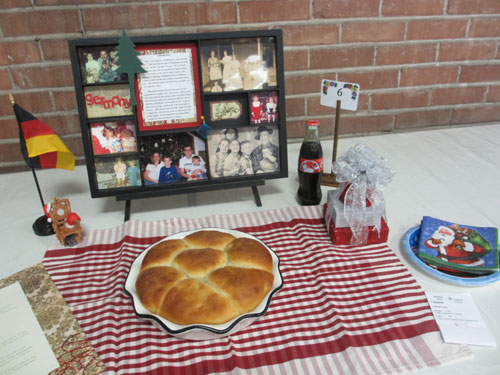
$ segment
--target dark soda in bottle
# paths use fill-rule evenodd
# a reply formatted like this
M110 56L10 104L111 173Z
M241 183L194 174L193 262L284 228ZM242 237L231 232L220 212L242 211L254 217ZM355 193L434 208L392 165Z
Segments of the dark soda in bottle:
M298 167L299 183L299 187L297 195L300 205L316 205L320 203L322 197L321 186L321 180L323 173L323 154L321 145L319 141L318 129L319 127L319 121L315 120L307 120L305 137L300 149Z

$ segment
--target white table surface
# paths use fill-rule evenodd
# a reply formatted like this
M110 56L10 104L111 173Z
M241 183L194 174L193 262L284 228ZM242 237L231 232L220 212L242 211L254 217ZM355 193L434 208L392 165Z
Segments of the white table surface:
M389 245L412 273L424 290L438 292L470 292L497 343L497 348L473 346L474 358L417 372L419 374L500 374L500 282L480 287L463 287L445 283L421 271L404 255L402 239L408 229L418 224L425 214L450 221L477 226L500 226L500 124L360 137L339 139L338 146L340 155L359 142L366 143L387 159L387 165L395 169L397 173L390 185L384 189L389 227ZM298 185L297 166L299 143L288 144L289 166L289 177L285 179L268 180L264 186L258 187L263 207L256 207L250 187L153 198L132 201L131 219L156 220L174 217L192 218L214 214L228 214L264 210L298 205L295 196ZM43 213L31 172L0 174L0 188L2 192L0 224L2 243L0 254L0 279L40 262L54 237L37 237L32 230L32 223ZM53 197L69 198L74 212L81 216L84 230L114 227L122 223L124 218L124 202L117 202L114 197L91 199L86 168L78 165L73 172L62 170L39 170L37 174L45 201L52 201ZM329 170L333 141L323 141L325 156L325 168ZM330 188L323 187L323 204Z

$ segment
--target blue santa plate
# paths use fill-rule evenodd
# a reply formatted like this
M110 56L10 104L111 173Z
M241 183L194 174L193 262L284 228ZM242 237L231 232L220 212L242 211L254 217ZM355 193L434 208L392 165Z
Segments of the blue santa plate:
M500 280L500 272L495 272L488 275L467 277L453 275L446 273L428 265L420 259L417 255L418 246L420 234L420 226L415 226L408 230L405 235L403 240L404 244L404 249L408 257L421 269L431 275L439 279L453 284L465 286L480 286L490 284Z

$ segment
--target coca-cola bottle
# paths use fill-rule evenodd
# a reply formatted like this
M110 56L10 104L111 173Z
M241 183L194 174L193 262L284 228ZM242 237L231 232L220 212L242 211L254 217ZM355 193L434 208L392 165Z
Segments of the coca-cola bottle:
M320 203L322 197L321 186L321 180L323 172L323 154L318 133L319 121L315 120L307 120L306 127L305 137L300 149L298 165L299 187L297 195L300 205L316 205Z

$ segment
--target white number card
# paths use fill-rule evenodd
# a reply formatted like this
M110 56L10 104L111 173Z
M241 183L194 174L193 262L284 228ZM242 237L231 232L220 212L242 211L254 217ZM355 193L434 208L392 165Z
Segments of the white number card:
M326 106L336 108L337 104L337 100L341 102L341 108L353 111L357 110L360 88L359 84L338 81L334 81L323 79L321 86L321 97L320 104Z

